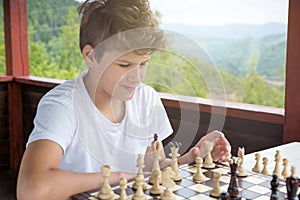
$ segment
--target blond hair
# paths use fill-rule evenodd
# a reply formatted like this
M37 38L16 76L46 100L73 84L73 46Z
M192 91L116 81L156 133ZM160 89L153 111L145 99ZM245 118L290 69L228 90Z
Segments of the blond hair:
M80 49L82 50L85 45L90 45L94 48L113 35L135 29L140 30L134 34L130 33L132 36L137 34L140 36L147 35L148 41L145 41L145 37L143 38L143 42L149 42L148 46L155 46L155 48L163 47L164 43L164 37L161 29L159 29L158 21L150 8L149 1L147 0L98 0L90 1L88 0L81 4L78 10L82 17L80 27ZM155 31L150 31L145 29L142 34L140 28L155 28ZM126 42L123 37L124 46L134 40L127 41Z

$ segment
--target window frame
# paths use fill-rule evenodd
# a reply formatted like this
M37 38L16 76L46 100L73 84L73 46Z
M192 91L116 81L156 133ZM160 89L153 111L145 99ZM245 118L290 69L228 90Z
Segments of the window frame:
M40 77L30 76L29 72L27 19L26 0L3 0L4 18L5 43L6 53L6 76L0 77L0 82L11 80L9 84L9 118L10 128L11 158L20 157L23 152L22 141L20 141L23 132L22 115L22 100L21 95L22 84L29 84L47 87L53 87L64 81ZM300 57L297 52L300 52L300 24L300 1L296 0L289 0L289 6L287 43L286 76L285 109L231 102L226 105L226 115L240 118L270 122L276 124L282 124L284 128L283 135L283 143L295 141L300 141L300 65ZM173 95L169 94L159 93L165 106L173 106L176 108L184 107L191 110L195 109L195 104L201 111L210 112L212 107L205 99L199 98L191 98L187 97L179 102ZM20 163L14 163L19 159L12 159L11 164L12 168L16 167Z

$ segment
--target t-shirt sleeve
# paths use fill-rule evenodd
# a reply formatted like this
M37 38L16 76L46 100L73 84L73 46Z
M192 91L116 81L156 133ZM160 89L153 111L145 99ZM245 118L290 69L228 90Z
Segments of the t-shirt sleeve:
M28 139L27 145L32 142L37 140L46 139L50 140L59 144L62 148L64 153L74 134L74 130L75 124L74 115L72 111L72 105L67 97L51 95L47 95L42 98L38 106L37 112L34 121L34 128Z

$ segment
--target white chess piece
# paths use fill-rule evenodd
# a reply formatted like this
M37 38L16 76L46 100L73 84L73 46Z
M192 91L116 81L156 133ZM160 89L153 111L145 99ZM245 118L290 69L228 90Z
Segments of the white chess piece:
M203 143L203 147L205 152L208 152L205 158L204 159L203 167L209 169L215 168L215 164L213 162L212 155L211 157L211 152L213 148L213 142L212 142L207 141Z
M263 168L261 172L261 173L266 175L270 175L267 168L268 163L268 159L269 158L265 157L263 159Z
M256 162L254 167L252 169L253 172L258 172L259 174L262 170L260 164L260 159L261 155L259 153L255 153L255 158Z
M206 178L204 174L203 174L201 169L203 161L201 157L197 157L196 160L196 166L197 170L195 174L193 176L193 181L198 182L204 181Z
M280 169L280 164L281 158L280 151L278 150L276 150L275 158L274 162L275 160L275 166L273 172L273 174L275 174L279 177L281 176Z
M179 169L178 162L178 157L180 156L179 152L178 154L179 148L181 144L177 143L174 144L170 143L171 156L172 160L171 167L175 174L172 178L173 178L174 181L178 181L182 180L182 176Z
M123 177L119 180L120 190L120 196L118 200L127 200L131 199L127 196L126 190L127 186L127 179L124 177Z
M139 154L138 157L136 166L138 170L137 175L139 175L143 176L144 179L143 168L145 167L144 162L144 158L143 154ZM143 190L149 189L148 188L148 184L145 182L144 181ZM134 184L131 186L136 190L137 190L137 186L135 181Z
M144 177L140 175L137 175L136 180L137 187L137 191L135 193L132 197L133 200L147 200L147 196L145 194L143 190L144 181Z
M152 173L154 172L154 171L158 171L159 175L158 176L159 183L161 183L161 172L159 162L160 157L160 153L163 149L162 143L160 141L154 140L151 145L152 149L152 151L153 157L152 155L153 164ZM151 178L150 176L149 181L151 184L154 184L154 178L153 174L151 174Z
M240 148L239 146L238 151L238 158L239 158L237 170L239 172L237 176L242 177L246 177L248 175L244 168L244 157L245 151L244 147Z
M283 169L281 173L282 176L285 180L288 176L288 172L287 168L288 164L288 160L285 158L283 158Z
M166 167L162 172L162 186L168 188L175 186L176 184L171 177L175 175L175 174L171 168L172 167Z
M220 197L221 193L220 184L220 180L221 174L218 172L214 172L213 175L214 179L214 183L215 183L214 187L210 192L210 196L215 197Z
M109 184L109 180L108 180L111 173L110 170L110 166L108 165L105 165L101 166L101 173L104 179L103 184L101 188L101 190L98 195L99 198L102 199L113 199L114 195L115 195L111 188L111 186Z

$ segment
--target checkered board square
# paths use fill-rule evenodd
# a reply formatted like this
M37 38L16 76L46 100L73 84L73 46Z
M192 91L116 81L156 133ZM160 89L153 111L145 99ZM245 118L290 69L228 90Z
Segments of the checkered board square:
M194 200L198 199L205 200L216 200L216 198L210 197L209 194L213 188L215 184L213 178L213 172L217 171L221 173L222 175L220 179L220 187L223 192L227 191L229 185L230 179L229 168L219 165L213 169L202 169L203 174L207 177L206 180L200 183L196 183L191 179L196 171L196 167L194 165L190 166L185 165L180 168L180 171L183 178L180 182L176 182L177 185L169 189L173 192L175 200L187 199ZM248 172L248 176L241 178L237 177L237 182L239 189L239 193L243 200L269 200L271 193L271 176L267 176L262 174L252 172ZM72 197L77 200L86 199L95 200L100 198L97 197L100 190L99 188L97 189L76 195ZM279 180L278 195L278 199L285 199L286 193L285 180ZM128 181L127 194L130 197L132 197L135 191L132 187L134 180ZM111 186L114 192L117 200L120 193L120 189L118 185L116 186ZM160 199L159 196L152 196L148 190L144 191L147 196L147 199ZM152 187L149 184L149 189ZM148 180L146 177L146 181Z

